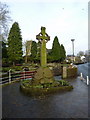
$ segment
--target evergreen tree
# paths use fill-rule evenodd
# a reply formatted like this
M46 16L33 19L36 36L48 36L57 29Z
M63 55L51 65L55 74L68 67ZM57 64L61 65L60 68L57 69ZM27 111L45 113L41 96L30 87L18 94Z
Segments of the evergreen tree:
M19 25L16 21L12 26L9 33L8 40L8 53L9 59L11 62L12 64L13 62L13 66L16 62L20 62L21 61L23 52L22 51L22 38L20 30Z
M52 57L51 53L52 49L47 49L47 62L52 62Z
M66 56L66 52L64 47L62 43L61 46L61 61L65 60Z
M41 63L40 62L41 50L41 45L40 40L37 44L37 57L36 55L37 62Z
M1 45L2 49L2 66L7 66L8 62L8 57L6 44L3 40L2 42L2 47Z
M56 35L53 42L52 50L50 54L51 56L51 60L54 62L59 62L61 58L60 45L58 39L58 37Z
M31 56L30 54L31 61L34 61L35 62L37 54L37 43L34 41L32 41L31 52Z
M6 43L2 41L2 58L7 58L8 57L7 52Z

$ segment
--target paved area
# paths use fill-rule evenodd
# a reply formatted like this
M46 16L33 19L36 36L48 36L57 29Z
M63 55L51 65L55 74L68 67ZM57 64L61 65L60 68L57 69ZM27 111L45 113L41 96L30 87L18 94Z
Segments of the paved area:
M60 93L47 96L40 98L42 97L36 98L32 98L28 96L26 96L21 93L19 89L20 83L14 83L10 85L3 87L2 98L3 99L2 104L3 108L2 110L3 114L3 118L87 118L88 116L88 86L78 78L74 79L70 79L71 83L74 87L74 88L72 91L68 92Z

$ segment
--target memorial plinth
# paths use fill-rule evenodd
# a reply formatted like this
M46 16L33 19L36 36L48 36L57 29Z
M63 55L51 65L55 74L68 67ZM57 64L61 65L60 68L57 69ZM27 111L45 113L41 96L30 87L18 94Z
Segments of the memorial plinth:
M46 28L45 27L41 27L41 31L37 36L36 34L36 39L40 41L41 45L41 54L40 59L41 57L40 63L41 61L41 65L37 70L37 71L32 79L33 80L28 80L22 81L21 85L20 87L23 92L32 96L42 95L52 93L57 92L61 90L63 90L64 92L64 90L68 91L72 89L73 87L68 85L65 81L55 81L53 76L52 72L48 66L47 68L47 58L46 47L46 43L50 40L50 36L48 36L48 35L45 31Z
M53 83L54 80L53 75L50 69L49 68L48 66L47 68L47 58L46 47L46 43L50 40L50 36L45 32L46 28L45 27L41 27L41 31L37 36L36 34L36 38L39 42L40 40L41 46L41 66L42 67L38 68L37 72L34 77L33 80L33 84L40 84L49 83Z

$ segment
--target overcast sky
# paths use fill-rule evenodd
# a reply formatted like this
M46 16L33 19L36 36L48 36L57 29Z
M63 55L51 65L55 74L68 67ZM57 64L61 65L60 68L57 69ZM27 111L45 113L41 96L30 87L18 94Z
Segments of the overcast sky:
M29 40L33 40L38 41L36 40L36 36L39 32L40 33L41 26L42 26L46 27L46 31L50 37L50 41L47 44L47 48L52 48L52 43L54 39L54 38L56 35L59 39L60 44L63 44L65 47L67 55L68 54L72 54L72 44L71 39L75 39L75 43L74 41L75 47L75 54L76 54L80 51L84 51L88 49L88 0L1 0L1 2L5 2L9 7L10 13L10 15L13 21L10 24L10 28L15 21L18 22L20 27L23 40L24 41Z

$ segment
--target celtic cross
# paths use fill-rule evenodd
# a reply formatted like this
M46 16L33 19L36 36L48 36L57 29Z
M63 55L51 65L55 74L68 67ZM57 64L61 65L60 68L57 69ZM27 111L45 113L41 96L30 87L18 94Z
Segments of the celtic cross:
M46 47L46 43L50 40L50 36L47 36L49 35L45 32L46 28L45 27L41 27L41 31L37 36L36 34L36 38L39 42L40 40L41 46L41 66L44 67L47 65L47 60Z

